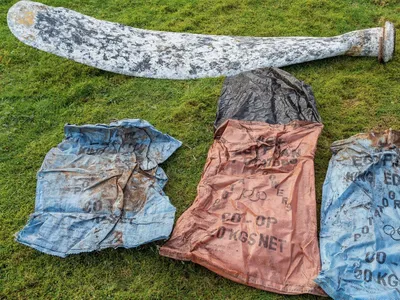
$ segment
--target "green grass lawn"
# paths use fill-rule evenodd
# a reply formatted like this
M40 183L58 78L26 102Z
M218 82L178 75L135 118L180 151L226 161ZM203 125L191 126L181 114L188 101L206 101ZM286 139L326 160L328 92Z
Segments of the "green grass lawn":
M6 19L7 10L16 1L0 0L0 258L0 298L20 299L33 298L135 298L298 299L318 299L314 296L283 296L236 284L192 263L177 261L158 256L158 248L163 242L149 244L136 249L111 249L87 254L73 255L65 259L46 255L15 242L13 234L21 229L34 209L36 174L47 152L62 140L64 124L108 123L112 120L126 118L143 118L161 130L182 141L184 145L162 166L170 179L165 191L177 209L177 218L190 206L194 198L208 149L213 139L213 123L223 78L186 81L159 80L129 77L105 72L45 53L22 44L8 30ZM220 0L186 0L88 1L46 0L44 4L67 7L97 18L148 29L214 34L258 36L283 36L287 35L330 36L358 29L381 26L386 18L400 27L400 0L308 0L304 1ZM330 156L329 146L334 141L370 129L400 128L400 60L398 56L386 65L379 65L376 58L340 57L283 68L312 86L325 127L319 141L315 162L316 168L317 201L321 202L321 189Z

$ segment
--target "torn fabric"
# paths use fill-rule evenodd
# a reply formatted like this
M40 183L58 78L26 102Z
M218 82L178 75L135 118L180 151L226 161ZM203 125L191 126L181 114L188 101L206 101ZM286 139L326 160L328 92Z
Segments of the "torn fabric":
M136 119L114 122L109 125L85 125L81 126L65 125L65 140L48 152L37 175L37 183L35 211L31 216L28 223L16 236L16 241L48 254L64 257L70 254L99 250L110 247L120 247L131 248L153 241L168 238L173 226L175 211L163 189L168 177L158 165L163 162L182 144L177 140L158 131L146 121Z
M285 124L291 121L296 120L315 122L321 122L321 118L317 110L314 96L311 87L288 73L277 68L265 68L246 72L225 79L220 97L218 103L217 117L213 127L217 128L224 122L229 119L245 120L252 121L260 121L272 124Z
M399 150L400 142L400 132L389 130L383 133L372 133L359 134L344 140L334 142L331 148L333 155L331 159L323 188L320 239L322 266L322 270L316 281L333 299L393 300L400 299L400 263L399 259L400 239L400 154Z
M261 122L227 120L216 132L214 142L210 149L194 203L178 220L170 239L160 250L161 255L176 259L193 261L231 280L265 290L287 294L296 294L309 293L319 295L325 295L313 281L320 271L320 260L317 237L315 189L314 182L314 156L317 140L323 125L318 123L295 121L285 125L272 125Z

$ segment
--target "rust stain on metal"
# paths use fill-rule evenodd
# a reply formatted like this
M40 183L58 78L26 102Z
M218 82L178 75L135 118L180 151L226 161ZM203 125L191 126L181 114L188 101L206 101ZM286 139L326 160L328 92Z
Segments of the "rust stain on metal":
M33 25L35 21L36 13L32 11L26 10L21 10L19 15L16 15L15 17L15 21L19 24L29 27Z
M384 61L384 41L385 31L385 27L383 27L383 36L379 38L379 44L378 57L378 61L381 63L385 62Z
M361 54L362 50L362 45L358 45L356 46L352 46L348 51L347 50L345 54L349 56L359 56Z

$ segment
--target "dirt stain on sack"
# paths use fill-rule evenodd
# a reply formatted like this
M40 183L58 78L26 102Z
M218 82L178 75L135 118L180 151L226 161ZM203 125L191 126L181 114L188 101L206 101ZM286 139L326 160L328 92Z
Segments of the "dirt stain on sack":
M145 171L141 171L139 167L136 169L140 171L138 171L133 173L124 190L124 211L138 212L142 210L147 200L147 190L152 184L154 180Z

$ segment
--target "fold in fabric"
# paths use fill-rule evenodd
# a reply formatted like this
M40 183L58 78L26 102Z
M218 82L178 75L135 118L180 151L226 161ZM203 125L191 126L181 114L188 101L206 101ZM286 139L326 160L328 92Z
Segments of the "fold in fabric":
M17 241L45 253L63 257L71 254L118 247L132 248L148 242L168 238L172 229L176 209L162 190L168 178L158 165L166 160L182 144L177 140L158 131L146 121L135 119L114 122L109 125L85 125L81 126L65 125L65 140L48 152L37 175L37 184L35 210L27 224L16 236Z
M216 120L214 124L215 129L227 120L232 119L254 121L260 121L272 124L285 124L295 120L300 120L314 122L321 122L321 118L317 110L314 96L311 87L288 73L277 68L266 68L245 72L225 79L219 100Z
M323 188L320 240L322 265L322 270L316 281L329 295L335 299L395 300L400 298L400 263L399 259L400 239L400 173L399 160L400 132L388 130L382 133L369 133L359 134L344 140L334 142L331 148L333 155L331 159Z
M309 293L319 295L324 295L323 291L313 282L320 270L320 260L317 236L314 176L314 156L317 140L323 125L318 123L295 121L285 125L275 125L259 122L228 120L216 130L214 142L210 149L194 203L178 220L170 240L160 250L161 255L176 259L193 261L231 280L265 290L287 294Z

